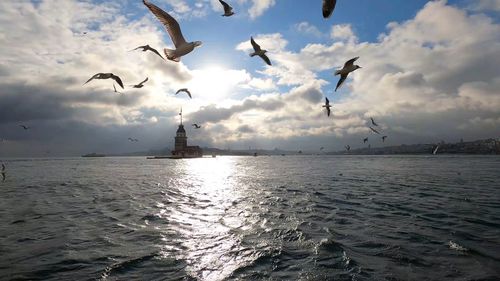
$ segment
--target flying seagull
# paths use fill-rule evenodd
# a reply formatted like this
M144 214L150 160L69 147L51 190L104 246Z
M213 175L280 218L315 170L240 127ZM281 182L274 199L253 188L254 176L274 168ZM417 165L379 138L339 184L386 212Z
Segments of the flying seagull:
M254 50L254 52L249 55L252 57L256 56L260 56L268 65L272 65L270 60L265 53L267 52L267 50L263 50L254 40L252 36L251 39L251 44Z
M199 125L195 123L196 124L193 124L191 125L195 127L195 129L200 129L201 127L201 125Z
M183 89L179 89L176 93L176 95L180 93L180 92L184 92L188 94L187 95L191 98L192 98L192 96L190 92L187 88L181 88Z
M195 47L202 45L202 41L186 42L183 36L179 25L177 21L170 15L155 5L145 0L143 0L144 5L148 8L165 27L176 49L173 50L165 48L164 52L167 58L172 61L179 62L181 57L188 54L193 51Z
M377 126L379 125L374 121L374 119L372 117L370 117L372 125Z
M333 107L330 104L329 99L327 98L325 98L325 105L321 106L324 107L325 107L327 111L327 116L330 116L331 112L330 108Z
M363 141L365 144L368 140L368 137L367 137L363 139Z
M368 128L372 129L370 130L377 134L380 134L380 132L379 132L373 128L371 127Z
M224 14L222 16L228 17L234 15L233 8L228 4L224 1L220 0L219 1L223 6L224 10Z
M322 9L323 17L325 18L329 18L332 14L335 8L336 2L336 0L323 0Z
M18 125L21 127L25 130L27 130L31 128L25 125Z
M144 82L145 84L148 80L148 76L146 79L138 84L134 85L131 86L134 88L142 88L144 86Z
M360 66L356 65L354 65L354 62L360 57L356 57L352 59L351 59L345 63L342 69L340 70L335 71L335 75L340 75L340 80L339 80L335 89L335 92L341 86L346 79L349 73L361 68Z
M6 178L5 171L6 168L4 164L2 163L1 167L2 165L1 173L2 177L2 181L5 181Z
M161 56L161 55L157 50L153 48L148 45L143 45L145 46L140 46L130 51L133 51L138 49L142 49L143 52L150 51L154 53L160 57L164 60L163 56Z
M117 76L112 73L98 73L93 76L86 82L85 81L84 85L94 79L110 79L110 78L114 80L124 89L123 83L121 79Z
M351 148L350 145L346 145L345 148L347 152L349 152Z
M320 151L324 150L324 147L322 147L321 146Z
M137 142L140 140L132 138L129 137L128 140L132 142Z
M113 83L114 92L116 93L123 94L122 92L117 91L115 86Z
M385 139L388 137L384 135L383 137L382 135L382 141L385 142Z

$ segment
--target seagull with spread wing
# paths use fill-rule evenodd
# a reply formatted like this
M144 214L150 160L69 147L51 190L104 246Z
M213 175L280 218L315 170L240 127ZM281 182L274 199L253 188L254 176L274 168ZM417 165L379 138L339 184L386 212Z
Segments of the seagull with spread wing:
M4 164L3 163L1 164L2 168L1 169L2 181L5 181L6 177L5 172L6 168Z
M322 6L322 10L323 16L325 19L330 17L332 14L335 8L336 2L338 1L334 0L323 0Z
M382 141L385 142L385 139L388 137L385 135L383 136L382 137Z
M93 80L94 79L112 79L114 80L124 89L123 83L119 76L117 76L112 73L97 73L84 83L84 85Z
M372 125L379 127L378 126L378 125L374 120L372 117L370 117Z
M144 82L145 84L148 80L148 76L147 78L138 84L134 85L131 86L134 88L142 88L144 86Z
M179 62L182 56L186 55L193 51L195 47L202 46L202 41L187 42L184 38L179 25L177 21L170 15L155 5L145 0L143 0L144 5L146 6L165 27L176 49L169 49L165 48L164 52L167 58L172 61Z
M251 39L251 44L254 50L254 52L250 54L251 57L258 56L262 58L268 65L271 65L271 61L270 60L267 56L266 54L267 50L265 50L261 49L260 45L258 45L254 40L252 36Z
M368 140L368 137L367 137L363 139L363 141L365 144Z
M161 55L157 50L153 48L148 45L143 45L145 46L140 46L130 51L133 51L138 49L142 49L143 52L150 51L154 53L160 57L164 60L163 56L161 56Z
M27 130L31 128L25 125L18 125L21 127L25 130Z
M192 100L192 96L190 92L187 88L184 88L180 89L175 93L176 95L182 92L185 92Z
M331 112L331 109L329 109L333 106L330 105L329 99L325 97L325 105L321 106L324 107L325 107L327 112L327 116L330 116Z
M195 123L196 124L193 124L191 125L195 127L195 129L200 129L201 127L201 125L199 125Z
M351 59L345 63L342 69L336 71L335 74L336 75L340 75L340 80L339 80L335 89L336 92L339 87L340 87L347 78L349 73L350 73L362 67L358 66L359 65L354 65L354 62L360 58L358 57L354 57L356 58Z
M219 1L223 6L224 10L224 14L222 16L228 17L234 15L233 8L228 4L224 1L223 0L219 0Z

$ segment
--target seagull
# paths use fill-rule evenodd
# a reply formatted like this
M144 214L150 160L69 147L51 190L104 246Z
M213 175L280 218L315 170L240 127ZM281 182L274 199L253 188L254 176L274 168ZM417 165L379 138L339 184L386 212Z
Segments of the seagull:
M115 86L113 83L114 92L116 93L123 94L122 92L117 91Z
M133 88L142 88L144 86L144 82L145 84L148 80L148 76L145 80L136 85L132 85Z
M196 124L193 124L191 125L195 127L195 129L200 129L201 127L201 125L199 125L195 123Z
M140 46L130 51L133 51L138 49L142 49L143 52L150 51L154 53L160 57L164 60L163 56L161 56L161 55L157 50L153 48L148 45L143 45L145 46Z
M321 151L325 148L323 147L321 147L320 150Z
M254 41L253 37L251 37L251 44L254 50L254 52L249 55L252 57L253 57L257 55L261 57L268 65L271 65L271 62L269 58L264 54L268 51L266 50L262 50L260 46Z
M367 137L363 139L363 141L365 144L368 140L368 137Z
M132 142L137 142L140 140L132 138L129 137L128 140Z
M30 127L23 125L18 125L21 127L25 130L26 130L30 129Z
M84 85L91 81L91 80L96 79L110 79L110 78L116 81L122 88L122 89L124 88L121 78L117 76L112 73L98 73L93 76L86 82L85 81Z
M325 98L325 105L321 106L324 107L325 107L327 111L327 116L330 116L331 112L330 107L333 107L330 104L329 99L327 98Z
M5 181L6 178L5 171L6 168L4 164L2 162L1 167L2 165L1 173L2 177L2 181Z
M219 1L223 6L224 10L224 14L222 16L228 17L234 15L233 8L228 4L224 1L220 0Z
M372 117L370 117L372 125L377 126L379 125L374 121L374 119Z
M190 92L187 88L181 88L183 89L179 89L176 93L176 95L180 93L180 92L184 92L188 94L187 95L192 99L192 96Z
M388 137L384 135L383 137L382 135L382 141L385 142L385 139Z
M164 49L164 52L167 58L172 61L179 62L181 57L188 54L194 50L194 48L202 45L202 41L186 42L183 36L179 25L177 21L170 15L155 5L145 0L143 0L144 5L149 9L164 26L169 34L174 45L176 49Z
M376 134L380 134L380 132L379 132L373 128L371 127L369 127L371 130L372 131L376 133Z
M345 148L347 152L349 152L351 148L350 145L346 145Z
M346 79L349 73L361 68L360 66L356 65L354 65L354 62L360 57L356 57L352 59L351 59L345 63L342 69L340 70L335 71L335 75L340 75L340 79L337 84L335 91L341 86Z
M332 14L335 8L336 2L336 0L323 0L322 8L323 16L325 19L330 17Z

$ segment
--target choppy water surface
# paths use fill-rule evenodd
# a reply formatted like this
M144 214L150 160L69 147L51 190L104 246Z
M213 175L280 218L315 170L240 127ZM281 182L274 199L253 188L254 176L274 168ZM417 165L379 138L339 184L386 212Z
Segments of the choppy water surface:
M345 156L301 156L263 157L224 157L182 160L147 160L143 158L60 159L6 160L7 180L0 184L0 280L38 279L46 280L498 280L500 273L500 157L404 156L399 157Z

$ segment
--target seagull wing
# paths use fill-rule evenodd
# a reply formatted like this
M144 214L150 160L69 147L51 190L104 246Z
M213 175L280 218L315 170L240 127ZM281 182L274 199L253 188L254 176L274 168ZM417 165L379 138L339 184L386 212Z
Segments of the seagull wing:
M155 5L144 0L142 1L148 8L166 28L176 48L187 43L184 38L181 31L180 27L177 21L171 16L166 12L161 9Z
M1 173L2 175L2 181L5 181L6 177L5 173Z
M99 74L96 74L93 76L82 85L84 85L91 81L92 80L98 77L101 73L97 73Z
M134 51L142 48L143 49L147 47L148 46L140 46L136 48L129 51Z
M6 168L4 164L2 162L2 167L1 171L4 172Z
M145 80L140 83L139 84L139 85L143 85L144 83L148 81L148 76Z
M348 75L349 74L341 74L340 78L335 89L335 93L339 87L343 84L346 79Z
M117 82L122 88L123 90L124 88L123 83L119 76L113 74L111 77L111 78Z
M329 18L333 12L335 8L336 2L336 0L323 0L322 10L324 19L325 18Z
M148 49L156 54L164 60L163 56L161 56L161 54L155 49L151 47L148 48Z
M255 52L257 52L261 51L261 47L254 41L253 37L251 37L251 44Z
M192 100L192 96L189 90L187 88L185 91Z
M377 134L380 134L378 131L371 127L369 127L371 130Z
M232 11L232 7L224 1L220 0L218 1L223 5L224 11L226 14L231 12Z
M358 57L353 58L349 60L344 64L344 68L349 67L347 66L352 66L357 59L359 59L359 55Z
M259 55L267 64L271 66L272 65L270 59L266 56L268 55L263 54L261 55Z
M378 125L374 120L372 117L370 117L371 121L374 126L378 126Z
M325 99L325 103L326 107L328 107L330 103L328 98L326 96Z

